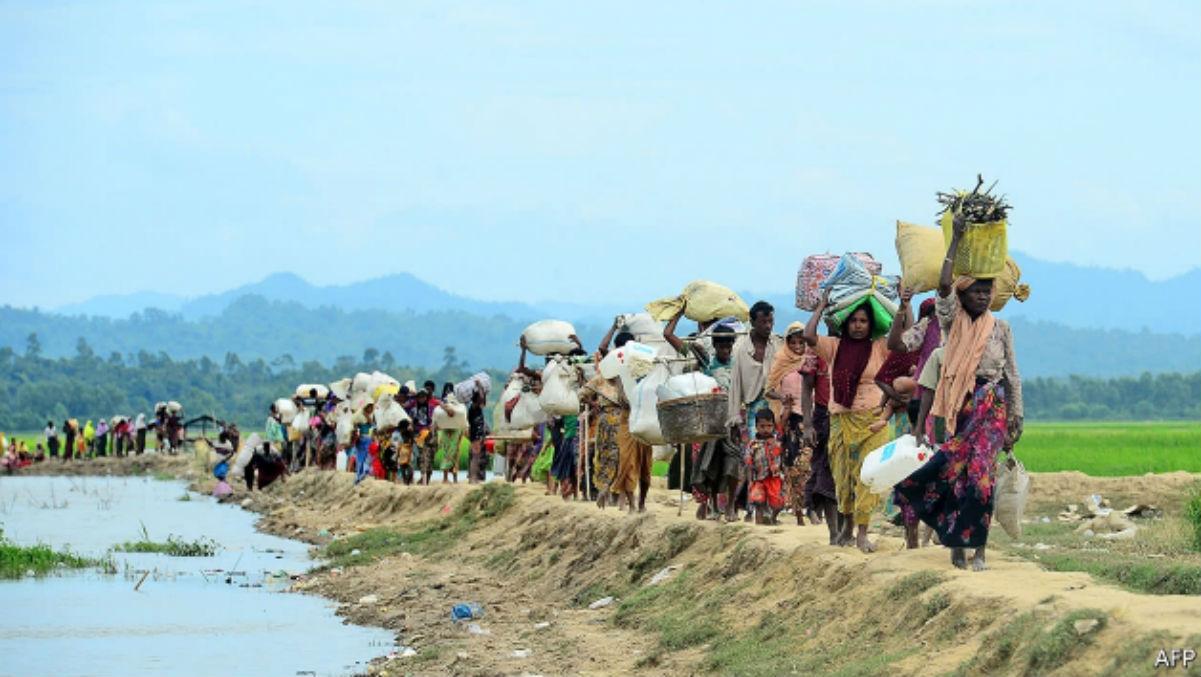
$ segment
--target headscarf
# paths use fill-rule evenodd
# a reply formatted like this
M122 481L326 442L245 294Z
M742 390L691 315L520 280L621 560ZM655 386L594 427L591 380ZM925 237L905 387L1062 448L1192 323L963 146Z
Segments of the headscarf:
M941 373L931 413L944 419L948 436L955 434L959 410L964 400L972 391L975 385L975 375L988 340L991 336L995 326L995 316L987 309L974 320L961 306L955 315L944 349ZM965 275L957 278L954 283L955 293L963 292L978 280Z
M873 347L870 330L868 336L862 339L853 339L847 336L840 338L832 368L832 400L849 410L853 405L859 383L870 359ZM848 320L860 308L855 308L846 316ZM867 313L870 322L875 322L869 309ZM860 307L867 308L862 303Z
M785 346L781 349L776 351L768 373L765 391L778 393L783 380L790 373L799 371L805 360L805 351L798 353L794 352L787 344L787 338L799 332L804 332L804 325L798 321L790 324L785 333ZM783 414L783 403L779 400L771 399L770 407L778 420Z

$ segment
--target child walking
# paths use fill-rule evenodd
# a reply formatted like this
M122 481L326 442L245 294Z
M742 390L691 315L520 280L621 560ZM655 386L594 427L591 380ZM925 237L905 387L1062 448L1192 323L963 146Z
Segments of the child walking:
M747 442L744 452L744 461L747 467L748 495L748 508L755 513L756 524L776 524L778 514L782 509L784 504L782 494L783 473L782 462L782 447L776 432L775 417L770 409L764 408L756 413L754 422L755 436Z

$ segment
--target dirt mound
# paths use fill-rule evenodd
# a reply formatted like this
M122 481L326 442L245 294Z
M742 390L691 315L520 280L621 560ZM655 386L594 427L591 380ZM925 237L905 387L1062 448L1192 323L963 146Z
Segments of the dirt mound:
M669 495L659 492L646 515L630 516L544 496L540 487L437 485L423 489L368 481L356 487L347 473L305 472L254 497L253 508L264 512L263 529L324 543L331 563L298 586L340 600L349 619L395 628L402 643L416 648L417 655L374 664L377 674L596 674L1115 675L1150 674L1159 647L1201 646L1201 605L1192 597L1139 595L1096 583L1085 574L1047 572L1028 562L994 556L990 572L974 573L950 570L943 548L904 551L900 540L885 538L874 556L826 546L825 527L722 525L677 516ZM474 632L450 622L450 606L461 601L481 602L487 611ZM1065 472L1053 479L1060 491L1086 488ZM594 610L587 606L607 596L617 600Z

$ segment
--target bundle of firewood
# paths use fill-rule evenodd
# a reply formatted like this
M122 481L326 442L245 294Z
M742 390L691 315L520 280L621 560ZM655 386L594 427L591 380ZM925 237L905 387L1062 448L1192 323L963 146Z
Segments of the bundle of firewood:
M1006 201L1006 196L997 197L992 195L992 191L996 184L996 181L981 193L980 189L984 182L982 175L977 175L977 186L970 192L957 190L947 193L941 192L937 193L937 200L943 207L939 214L950 212L953 216L962 216L967 223L990 223L1007 219L1010 206Z

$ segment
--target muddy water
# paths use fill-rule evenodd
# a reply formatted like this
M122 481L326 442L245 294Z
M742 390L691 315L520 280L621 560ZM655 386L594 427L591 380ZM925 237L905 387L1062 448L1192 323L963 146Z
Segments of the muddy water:
M240 676L350 675L363 671L368 661L395 648L391 632L344 624L334 613L334 605L319 597L282 592L292 575L313 566L305 544L260 533L254 530L255 514L185 491L184 484L132 477L20 477L0 479L0 523L7 538L19 544L44 543L100 558L115 544L142 539L144 527L151 540L164 541L172 533L188 541L209 537L222 547L214 557L172 557L156 554L113 554L119 574L107 574L93 570L0 582L0 675L113 676L157 675L168 677L213 675ZM133 588L146 575L138 591Z

